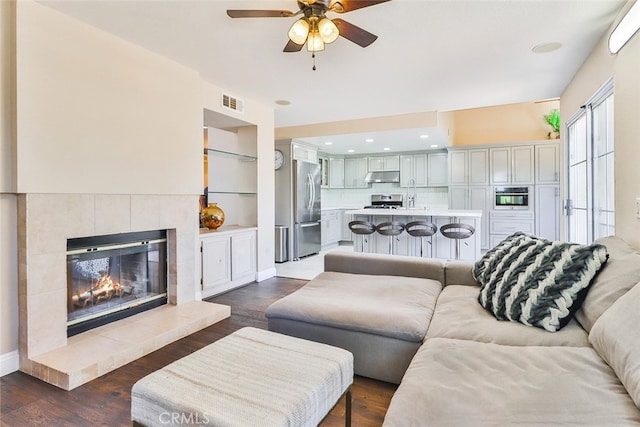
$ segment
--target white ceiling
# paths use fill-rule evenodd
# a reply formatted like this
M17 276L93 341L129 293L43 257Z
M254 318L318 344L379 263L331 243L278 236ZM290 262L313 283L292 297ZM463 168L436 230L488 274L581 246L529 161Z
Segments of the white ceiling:
M330 19L338 16L379 36L371 46L362 48L341 37L316 56L316 71L312 71L312 56L304 49L298 53L282 53L289 27L297 18L262 18L230 19L225 9L276 9L299 10L295 0L173 1L144 1L40 0L44 4L172 59L200 72L202 77L236 97L253 99L274 107L276 127L281 127L420 112L456 110L539 100L558 97L623 6L625 0L395 0L339 15L329 14ZM401 135L373 135L374 139L388 138L414 143L412 134L435 131L431 129L416 129ZM562 42L560 50L541 54L531 52L535 44ZM354 142L339 143L341 136L332 136L334 150L345 150L365 135L353 135ZM276 105L275 100L291 101L289 106ZM325 137L315 142L324 144ZM406 149L396 143L396 149Z

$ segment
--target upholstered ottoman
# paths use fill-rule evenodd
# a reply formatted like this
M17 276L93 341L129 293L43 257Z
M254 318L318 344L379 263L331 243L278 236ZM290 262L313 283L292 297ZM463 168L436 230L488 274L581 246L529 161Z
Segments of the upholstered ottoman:
M265 312L269 330L324 343L349 350L354 356L354 372L359 375L399 384L411 360L422 343L427 331L442 284L437 280L414 277L356 274L331 271L325 271L297 291L272 304Z
M163 426L194 424L222 426L316 426L328 413L343 394L347 394L346 423L350 424L350 386L353 380L353 356L345 350L254 328L244 328L143 378L134 384L131 395L132 405L131 414L134 425Z

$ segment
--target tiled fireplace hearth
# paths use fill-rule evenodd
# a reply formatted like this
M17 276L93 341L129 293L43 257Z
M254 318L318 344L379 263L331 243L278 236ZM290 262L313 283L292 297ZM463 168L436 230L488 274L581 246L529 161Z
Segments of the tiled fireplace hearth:
M19 197L19 309L20 331L19 340L20 370L64 389L70 390L174 341L230 316L229 307L195 300L198 277L198 252L197 196L145 195L25 194ZM67 338L68 303L67 264L67 240L72 239L124 233L145 232L152 230L166 230L166 287L168 304Z

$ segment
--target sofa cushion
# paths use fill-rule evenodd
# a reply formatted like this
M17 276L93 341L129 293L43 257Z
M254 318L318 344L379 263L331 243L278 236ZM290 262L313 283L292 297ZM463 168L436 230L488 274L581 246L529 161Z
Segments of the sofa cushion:
M638 327L640 323L640 282L619 299L607 310L603 313L593 326L589 335L589 339L595 349L612 368L616 373L636 404L640 409L640 331Z
M425 335L432 316L437 297L443 287L440 282L429 279L394 276L355 274L334 272L323 272L297 291L277 301L267 308L265 314L268 319L281 318L369 333L416 342L421 342Z
M621 238L614 236L597 239L595 242L606 246L609 254L609 259L594 279L580 309L575 313L575 317L586 330L590 331L597 319L620 297L640 281L640 253L633 248Z
M478 301L499 320L517 321L527 325L539 327L552 332L557 331L569 322L573 314L579 307L592 279L607 260L606 248L600 244L584 245L555 241L550 241L521 233L515 233L485 255L477 264L474 275L481 285Z
M587 332L573 318L566 326L556 333L552 333L539 328L532 328L517 322L503 322L499 321L479 304L477 300L480 288L466 285L449 285L444 287L438 299L435 311L427 333L427 339L438 337L451 338L518 346L554 346L559 345L589 347Z
M640 412L610 367L590 347L516 347L462 340L435 338L426 341L416 354L390 404L383 425L389 427L454 425L458 426L573 425L615 426L640 424Z

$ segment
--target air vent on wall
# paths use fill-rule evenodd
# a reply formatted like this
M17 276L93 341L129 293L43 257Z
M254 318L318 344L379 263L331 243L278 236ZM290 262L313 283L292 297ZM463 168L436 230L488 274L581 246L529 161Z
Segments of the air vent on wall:
M244 101L240 99L236 98L222 92L222 106L229 109L240 113L244 113Z

